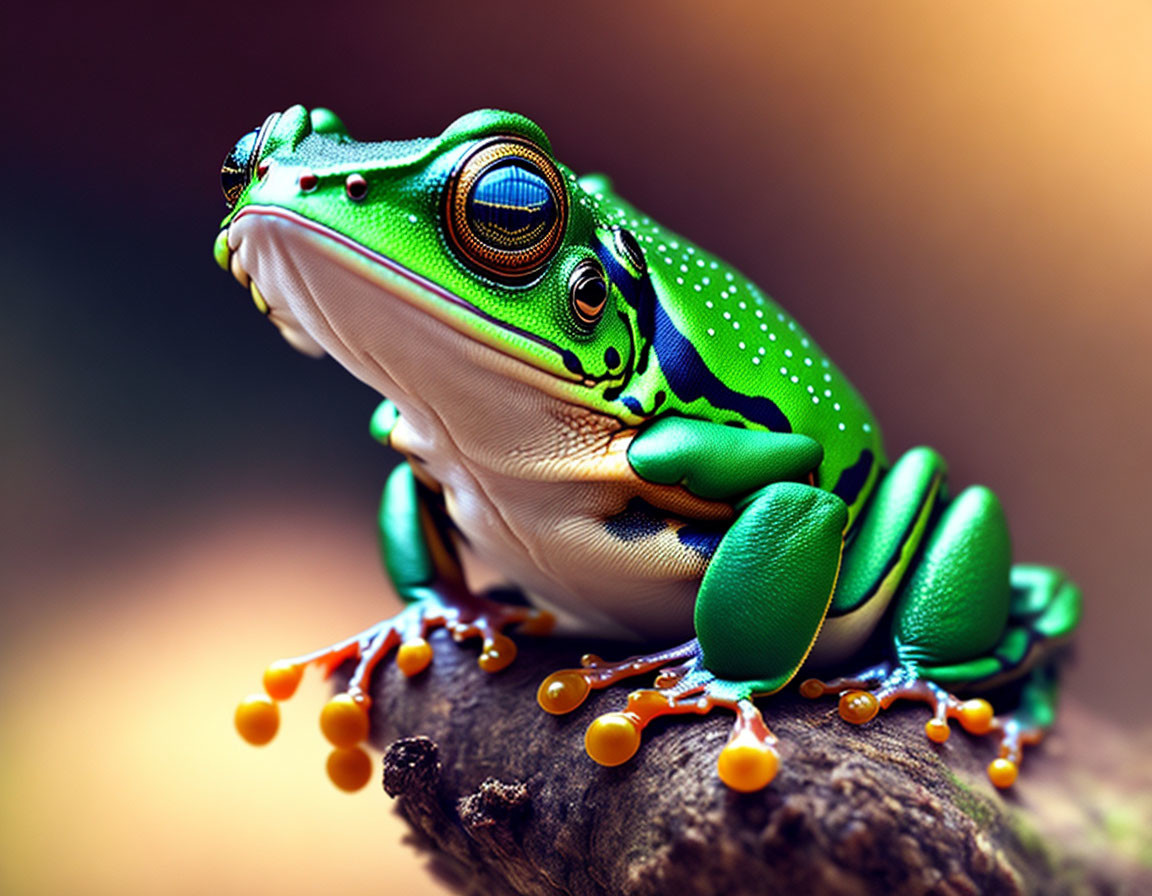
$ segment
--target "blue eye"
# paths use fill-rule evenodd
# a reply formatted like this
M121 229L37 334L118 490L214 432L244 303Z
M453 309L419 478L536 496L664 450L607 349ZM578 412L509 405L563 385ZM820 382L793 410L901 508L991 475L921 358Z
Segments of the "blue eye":
M556 220L557 214L556 202L546 181L534 171L521 166L516 160L497 163L485 170L476 181L467 202L467 217L474 233L481 241L496 249L514 251L531 247L547 236Z
M537 147L518 138L504 136L482 144L463 160L449 181L446 206L447 230L452 245L467 263L506 280L521 280L538 273L552 257L562 242L567 212L567 195L562 177L552 161Z

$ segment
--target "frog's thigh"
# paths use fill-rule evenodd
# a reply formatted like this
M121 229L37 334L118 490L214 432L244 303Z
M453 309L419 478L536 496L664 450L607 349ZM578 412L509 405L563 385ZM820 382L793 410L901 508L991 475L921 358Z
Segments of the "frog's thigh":
M898 595L893 618L893 636L899 661L913 666L940 665L968 659L990 650L999 641L1007 622L1011 593L1010 580L1011 550L1006 521L998 498L988 488L973 486L961 493L944 511L928 538L924 552Z
M754 496L721 541L702 580L695 608L695 625L706 669L722 679L755 682L757 693L769 693L786 685L808 654L829 604L838 571L848 513L843 501L831 493L800 483L777 483L763 488Z
M990 653L958 663L923 668L924 673L939 685L960 684L971 689L982 689L994 687L1046 660L1055 649L1069 640L1081 617L1082 599L1080 588L1057 569L1032 565L1013 565L1010 575L1012 592L1008 621L1003 634ZM1031 689L1040 695L1055 690L1034 685ZM1030 714L1042 724L1046 724L1036 712Z
M866 512L858 520L858 532L846 548L833 599L826 619L809 661L818 664L834 663L854 654L867 640L887 609L925 537L930 519L943 489L946 467L942 457L932 449L920 446L905 453L882 480Z

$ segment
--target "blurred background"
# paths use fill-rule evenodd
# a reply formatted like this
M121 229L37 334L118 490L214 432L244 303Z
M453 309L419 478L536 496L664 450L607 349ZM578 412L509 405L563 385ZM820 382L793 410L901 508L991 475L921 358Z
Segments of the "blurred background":
M392 458L366 435L376 396L334 365L295 354L211 258L223 206L218 163L238 137L290 103L331 106L359 138L433 136L464 111L494 105L535 117L572 168L611 172L621 192L655 218L733 261L791 310L856 383L883 421L891 455L923 442L944 452L956 483L984 482L1003 496L1020 558L1063 565L1083 585L1089 604L1067 690L1107 720L1137 730L1151 673L1147 502L1152 496L1152 6L1141 0L835 4L698 2L540 4L304 3L176 7L111 0L97 4L20 4L4 13L1 294L7 338L0 359L3 461L0 557L0 891L7 893L310 893L322 888L436 890L377 785L347 797L324 780L325 747L314 723L325 687L312 680L286 708L280 739L257 751L231 730L231 711L270 659L341 638L391 611L373 540L374 503Z

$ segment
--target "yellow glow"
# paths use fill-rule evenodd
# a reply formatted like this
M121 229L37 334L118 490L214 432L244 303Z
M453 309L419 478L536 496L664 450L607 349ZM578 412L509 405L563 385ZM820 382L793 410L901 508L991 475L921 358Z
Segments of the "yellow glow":
M146 561L138 554L65 581L40 582L35 598L48 611L20 630L4 630L0 668L4 721L0 736L0 829L0 890L7 893L276 893L361 892L372 879L389 889L423 893L443 890L422 867L422 859L401 842L406 832L378 783L354 795L342 794L329 781L324 767L330 750L315 721L331 689L310 668L294 698L282 704L281 732L271 744L257 749L243 742L232 725L236 701L259 687L262 669L271 658L316 647L317 638L338 639L394 610L376 563L370 534L305 509L287 523L281 508L265 517L223 520L149 547Z
M1007 310L1002 296L983 297L997 311L1052 314L1054 298L1078 327L1099 318L1104 295L1117 315L1146 323L1152 318L1147 292L1147 240L1152 228L1152 65L1152 5L1138 0L1052 2L1028 0L992 6L900 0L864 5L711 3L705 16L696 2L662 4L663 39L679 48L678 77L665 87L698 126L723 131L736 119L749 146L772 146L799 176L819 175L801 186L812 206L845 220L842 238L866 244L869 231L897 219L910 240L907 263L939 268L934 255L958 254L994 265L1002 260L1016 266L1021 287ZM730 89L714 89L721 77Z

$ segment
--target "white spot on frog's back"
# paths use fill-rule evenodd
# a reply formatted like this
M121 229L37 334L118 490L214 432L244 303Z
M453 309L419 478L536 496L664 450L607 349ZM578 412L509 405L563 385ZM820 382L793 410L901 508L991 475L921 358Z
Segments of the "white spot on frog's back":
M763 382L762 391L799 419L809 419L827 437L846 431L839 392L833 388L829 362L793 318L773 304L755 284L726 269L717 259L709 259L691 245L672 242L658 244L666 262L680 272L663 283L674 291L672 301L682 309L682 325L699 340L698 347L705 360L722 379L726 368L751 379L742 380L742 391L757 392L756 382ZM779 367L783 380L769 374L782 361L786 363ZM804 407L823 416L813 418ZM751 364L739 359L748 357L752 353ZM775 315L775 323L769 325L770 316ZM765 365L763 373L755 369Z

